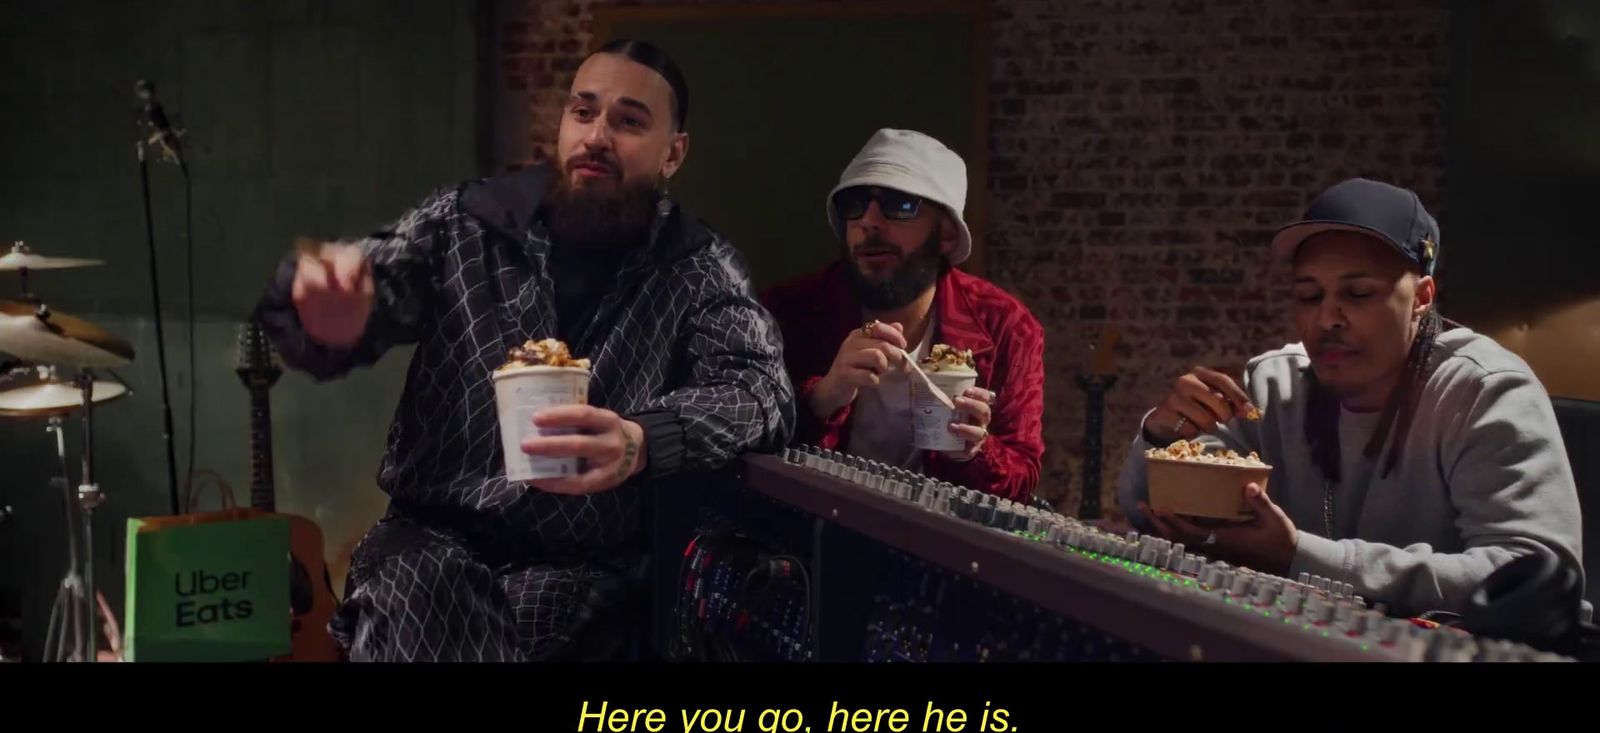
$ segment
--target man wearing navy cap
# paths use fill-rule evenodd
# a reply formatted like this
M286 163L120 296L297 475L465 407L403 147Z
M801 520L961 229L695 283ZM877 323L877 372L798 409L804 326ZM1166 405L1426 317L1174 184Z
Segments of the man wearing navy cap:
M1270 244L1273 257L1292 266L1292 318L1300 341L1251 359L1240 382L1202 366L1179 378L1166 399L1147 414L1119 478L1119 500L1135 525L1217 557L1283 576L1306 573L1353 585L1356 593L1402 614L1463 610L1471 593L1493 570L1522 554L1545 550L1580 570L1580 516L1575 484L1547 393L1525 362L1489 338L1441 319L1435 306L1438 285L1432 274L1441 249L1438 225L1413 192L1384 183L1356 178L1334 186L1315 199L1303 220L1281 229ZM1271 466L1271 498L1254 483L1243 488L1256 517L1238 526L1207 527L1147 504L1144 450L1182 439L1197 440L1209 448L1258 453Z

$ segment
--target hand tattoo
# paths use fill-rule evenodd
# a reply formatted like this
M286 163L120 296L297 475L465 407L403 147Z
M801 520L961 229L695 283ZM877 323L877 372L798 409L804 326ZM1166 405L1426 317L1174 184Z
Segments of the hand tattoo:
M625 442L623 456L618 468L617 475L619 482L627 480L630 476L637 455L638 445L631 436L624 431L623 438Z

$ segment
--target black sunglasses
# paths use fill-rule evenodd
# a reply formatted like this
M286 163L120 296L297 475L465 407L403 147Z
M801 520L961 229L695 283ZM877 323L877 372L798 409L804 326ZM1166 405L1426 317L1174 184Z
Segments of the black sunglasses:
M864 216L871 202L877 201L882 214L886 219L903 221L913 219L918 215L922 201L921 197L890 189L862 186L857 186L840 190L833 198L835 207L841 217L847 220L855 220Z

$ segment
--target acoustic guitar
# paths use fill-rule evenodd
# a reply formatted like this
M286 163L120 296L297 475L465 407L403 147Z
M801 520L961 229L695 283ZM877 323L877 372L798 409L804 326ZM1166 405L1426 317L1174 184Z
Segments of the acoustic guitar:
M236 373L250 394L250 430L252 471L250 498L252 508L287 518L290 524L290 603L292 618L290 654L271 661L342 661L341 651L327 630L337 605L324 558L324 539L320 528L307 518L276 512L271 449L271 423L269 391L283 374L272 348L257 322L251 320L240 328Z

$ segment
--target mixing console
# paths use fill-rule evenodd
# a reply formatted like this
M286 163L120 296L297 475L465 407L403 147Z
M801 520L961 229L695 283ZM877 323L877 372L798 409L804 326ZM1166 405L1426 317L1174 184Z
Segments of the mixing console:
M798 662L811 658L809 631L811 609L809 575L802 560L740 531L733 523L719 518L705 521L684 552L678 574L673 658L683 660Z
M1379 661L1562 661L1566 659L1516 643L1480 638L1455 629L1386 615L1381 604L1372 607L1347 584L1306 574L1292 580L1214 561L1180 544L1135 532L1119 535L1039 507L1023 505L896 468L826 450L806 447L784 451L781 462L767 455L748 458L751 487L828 519L853 524L855 529L969 577L984 579L1006 593L977 603L950 590L949 579L903 570L885 575L868 633L867 658L883 660L1012 658L1058 658L1052 639L1084 637L1077 621L1038 622L1034 613L1016 620L1046 628L1020 628L1000 621L995 610L1013 598L1030 599L1061 616L1089 621L1139 645L1127 647L1125 657L1139 658L1141 648L1155 648L1167 657L1205 659L1208 647L1225 658ZM1005 635L963 648L938 629L953 623L971 623ZM1098 633L1093 636L1117 644L1117 638ZM1063 651L1059 658L1081 658Z
M1048 612L1034 604L955 575L903 553L892 552L882 566L861 660L868 662L1004 662L1159 661L1159 655L1085 625Z

